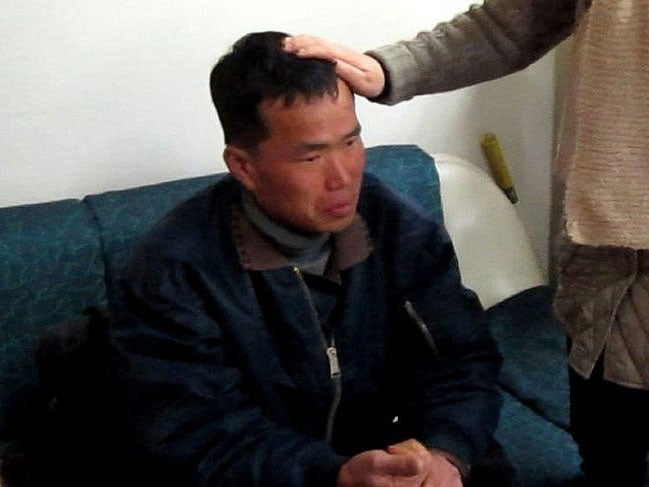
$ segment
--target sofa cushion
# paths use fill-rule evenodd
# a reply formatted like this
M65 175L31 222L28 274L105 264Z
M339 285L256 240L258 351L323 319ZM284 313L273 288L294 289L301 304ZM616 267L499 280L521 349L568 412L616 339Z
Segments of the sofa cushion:
M565 429L569 427L569 401L568 366L565 334L551 311L552 291L548 286L539 286L521 292L488 309L487 313L492 331L504 359L500 380L500 385L524 404L544 417L549 421Z
M108 292L110 298L116 279L124 265L129 259L131 247L135 239L178 203L218 180L224 174L178 180L124 190L106 192L101 194L88 196L83 200L95 217L99 227L99 232L104 249Z
M570 481L580 474L580 459L577 447L570 434L527 407L513 396L504 391L503 396L504 400L500 421L494 437L501 445L516 471L516 487L561 487L571 485Z
M38 338L51 326L79 315L87 305L105 306L106 302L103 262L100 244L92 214L78 200L66 200L58 202L0 209L0 438L10 437L9 426L15 431L21 427L18 417L23 417L21 397L26 397L35 381L33 362L33 349Z
M441 200L439 188L439 179L433 158L416 145L387 145L367 148L367 161L366 170L380 177L385 183L404 196L414 205L421 208L439 222L443 221Z

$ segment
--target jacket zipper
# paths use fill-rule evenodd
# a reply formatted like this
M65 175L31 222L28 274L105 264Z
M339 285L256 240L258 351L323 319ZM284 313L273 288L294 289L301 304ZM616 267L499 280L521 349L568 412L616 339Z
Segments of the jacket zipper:
M338 358L337 350L333 333L328 340L321 328L316 309L310 292L301 271L297 266L292 268L297 277L308 304L312 318L321 339L329 367L330 377L334 387L334 395L329 410L325 433L325 441L329 443L331 441L336 414L341 401L342 391L342 374Z
M404 304L405 311L417 326L423 335L429 347L436 358L440 358L440 354L439 350L431 333L423 319L419 315L410 301L406 300Z

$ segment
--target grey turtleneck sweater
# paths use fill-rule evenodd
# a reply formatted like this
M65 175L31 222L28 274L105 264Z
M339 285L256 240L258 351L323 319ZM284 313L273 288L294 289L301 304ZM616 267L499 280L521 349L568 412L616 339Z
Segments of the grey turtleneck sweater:
M331 233L305 233L292 230L273 219L259 207L251 193L244 190L242 200L242 205L245 215L256 228L273 242L281 253L288 259L290 263L300 268L303 272L320 276L323 276L331 251Z

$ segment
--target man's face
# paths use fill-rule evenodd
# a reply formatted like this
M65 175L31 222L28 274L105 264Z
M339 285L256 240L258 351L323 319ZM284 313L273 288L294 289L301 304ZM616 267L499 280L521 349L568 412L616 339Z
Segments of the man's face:
M339 81L337 98L326 95L307 100L303 97L296 98L290 106L285 106L283 99L260 104L260 113L270 133L270 137L259 144L257 153L252 157L245 178L239 178L254 195L260 207L272 217L291 228L308 232L336 232L348 227L355 215L365 161L365 151L360 135L360 126L356 116L353 96L345 83Z

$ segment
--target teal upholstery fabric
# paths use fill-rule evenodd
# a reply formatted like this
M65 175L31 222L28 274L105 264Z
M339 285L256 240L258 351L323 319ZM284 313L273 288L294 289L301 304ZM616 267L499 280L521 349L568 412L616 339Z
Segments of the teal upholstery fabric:
M439 222L443 222L441 198L439 190L439 178L431 156L417 146L411 145L389 145L368 148L366 170L378 176L391 187L405 196L415 205L421 208Z
M516 487L567 487L571 485L571 480L580 474L580 461L577 447L569 433L550 422L530 409L517 398L504 391L504 402L500 421L494 438L500 443L517 470Z
M499 303L487 311L492 331L498 343L504 358L500 379L501 386L514 395L528 407L563 429L569 428L569 401L568 368L565 333L553 316L551 308L552 290L545 285L526 290Z
M94 215L97 222L99 234L102 242L106 267L107 292L110 298L117 277L129 257L131 247L135 239L142 234L154 223L181 201L188 198L197 192L213 183L224 174L194 178L190 178L118 191L112 191L101 194L87 196L84 200Z
M33 348L37 340L48 327L80 315L84 308L90 305L106 305L102 252L93 217L79 201L66 200L60 202L5 208L0 211L0 437L6 436L13 410L20 407L16 398L26 391L33 382ZM10 409L10 401L16 408Z

